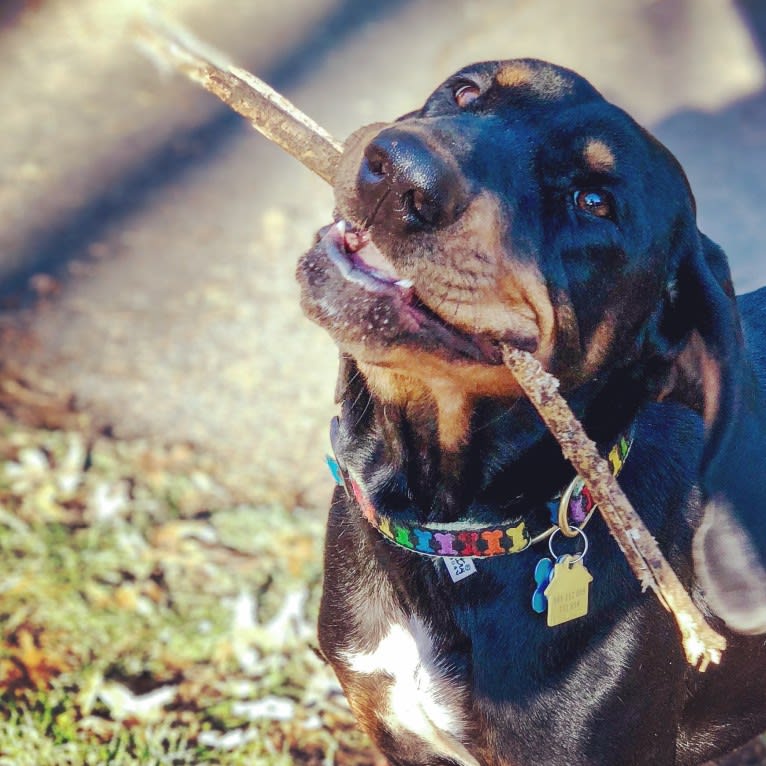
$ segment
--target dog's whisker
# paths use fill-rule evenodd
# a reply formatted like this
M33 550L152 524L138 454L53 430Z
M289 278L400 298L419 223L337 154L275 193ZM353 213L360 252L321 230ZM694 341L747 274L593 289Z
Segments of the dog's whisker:
M354 426L356 428L361 423L370 407L373 403L373 396L368 393L368 397L364 407L362 411L359 415Z
M366 394L366 389L362 388L357 394L352 404L351 405L351 410L355 409L361 398L362 397Z
M354 382L361 376L361 372L357 369L354 373L346 382L343 390L340 394L341 399L345 397L345 395L349 390Z
M510 415L517 409L520 404L521 400L517 399L501 412L481 425L476 427L474 431L476 434L491 427Z

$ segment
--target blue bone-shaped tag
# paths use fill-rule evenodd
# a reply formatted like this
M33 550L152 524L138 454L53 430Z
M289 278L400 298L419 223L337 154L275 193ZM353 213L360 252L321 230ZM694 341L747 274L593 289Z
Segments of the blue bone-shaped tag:
M536 565L534 574L535 582L537 586L532 597L532 607L535 612L541 614L545 612L547 608L547 598L544 592L549 585L554 568L554 562L549 558L542 558Z

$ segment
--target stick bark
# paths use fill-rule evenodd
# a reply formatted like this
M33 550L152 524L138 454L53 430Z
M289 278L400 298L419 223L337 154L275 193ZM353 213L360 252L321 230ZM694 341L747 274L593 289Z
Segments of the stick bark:
M564 454L588 486L610 531L643 589L651 588L674 615L681 633L683 646L688 662L704 672L710 663L719 663L727 640L709 626L663 555L657 543L619 486L607 462L600 454L559 392L559 381L543 369L539 362L529 353L505 345L503 352L504 360L548 427L559 443Z
M223 56L196 39L187 30L156 17L145 19L135 26L139 43L151 57L183 74L216 96L238 113L248 119L253 127L327 182L332 185L343 145L275 90L251 73L228 63Z
M651 588L675 617L681 633L683 647L689 663L704 671L710 663L719 663L726 640L708 625L666 560L654 539L618 485L608 466L558 391L559 381L544 370L531 354L506 346L503 351L504 360L560 445L564 454L588 486L610 531L643 589ZM153 56L201 85L249 120L255 128L329 183L333 183L343 145L269 86L250 73L226 62L183 29L155 18L141 23L138 29L139 40Z

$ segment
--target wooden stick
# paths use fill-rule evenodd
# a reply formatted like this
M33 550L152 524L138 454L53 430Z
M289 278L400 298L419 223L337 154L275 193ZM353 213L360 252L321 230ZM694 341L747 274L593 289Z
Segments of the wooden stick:
M538 361L528 353L506 346L503 352L504 360L562 448L563 453L586 483L599 507L603 517L643 589L651 588L674 615L679 626L687 660L703 672L711 662L718 663L727 641L707 624L665 559L656 542L619 487L608 466L558 391L558 380L544 371ZM155 19L140 26L139 35L151 53L219 97L236 111L249 119L254 127L326 181L331 184L344 146L267 85L250 73L219 60L221 55L209 52L186 31Z
M710 662L719 663L727 640L708 625L664 557L657 543L619 486L607 462L599 453L594 442L589 438L558 390L559 382L555 377L544 371L539 362L529 353L505 345L503 352L504 360L560 445L564 454L588 486L610 531L643 589L651 588L675 617L682 635L682 641L688 662L704 672Z
M281 95L264 82L249 72L229 64L222 55L210 49L192 36L189 32L158 17L146 19L137 25L136 30L141 45L153 58L173 68L215 95L234 110L249 120L253 127L290 154L331 185L344 146Z

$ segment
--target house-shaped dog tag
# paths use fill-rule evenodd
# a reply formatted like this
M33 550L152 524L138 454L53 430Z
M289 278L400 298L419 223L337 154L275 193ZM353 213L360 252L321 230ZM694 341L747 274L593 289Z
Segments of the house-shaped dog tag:
M554 568L549 584L544 592L547 599L547 625L552 627L586 615L588 610L589 585L594 579L582 562L582 557L566 555L560 558Z

